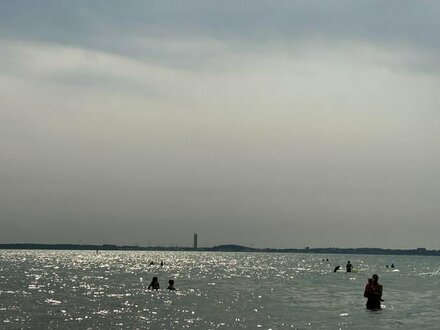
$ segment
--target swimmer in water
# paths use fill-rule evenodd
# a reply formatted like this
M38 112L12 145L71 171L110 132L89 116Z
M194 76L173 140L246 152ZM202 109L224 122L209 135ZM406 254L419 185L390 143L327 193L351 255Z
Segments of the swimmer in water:
M351 261L348 261L346 267L346 272L352 272L353 266L350 262Z
M169 286L166 288L169 290L176 290L174 286L174 280L170 279L169 282Z
M368 278L368 281L366 285L365 291L371 292L375 290L374 282L373 278ZM384 301L380 296L379 300L383 302Z
M157 277L153 277L152 281L148 287L149 290L158 290L160 289L160 285L159 284L158 279Z
M374 310L381 309L381 305L383 289L383 286L379 284L378 279L378 275L374 274L371 279L368 280L368 282L365 287L364 293L364 297L368 298L367 299L366 308Z

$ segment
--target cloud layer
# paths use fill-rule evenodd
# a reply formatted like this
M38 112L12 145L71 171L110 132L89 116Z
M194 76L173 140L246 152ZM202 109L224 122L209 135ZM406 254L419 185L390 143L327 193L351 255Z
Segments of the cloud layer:
M138 244L190 245L193 232L198 232L202 245L235 243L265 247L344 246L419 247L438 248L438 207L440 157L435 142L439 140L439 41L436 2L328 2L324 1L274 2L257 1L250 7L247 2L92 2L46 1L38 7L26 1L2 2L0 8L0 242L74 242Z

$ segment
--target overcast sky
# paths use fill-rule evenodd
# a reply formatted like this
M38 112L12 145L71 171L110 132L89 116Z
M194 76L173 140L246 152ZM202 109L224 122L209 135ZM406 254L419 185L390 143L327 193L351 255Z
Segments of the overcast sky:
M12 242L180 245L189 246L196 231L201 247L230 243L259 247L367 247L440 249L440 19L440 1L236 1L42 1L0 0L0 243Z

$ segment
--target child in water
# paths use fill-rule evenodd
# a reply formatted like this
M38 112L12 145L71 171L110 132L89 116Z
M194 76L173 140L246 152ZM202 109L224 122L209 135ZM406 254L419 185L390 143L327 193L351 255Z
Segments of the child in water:
M160 285L159 284L158 279L157 277L153 277L152 281L148 287L149 290L158 290L160 289Z
M372 278L368 278L368 281L365 288L365 291L370 292L370 291L374 291L374 286L373 284L374 282Z
M174 286L174 280L170 279L169 281L169 285L167 289L170 290L176 290Z

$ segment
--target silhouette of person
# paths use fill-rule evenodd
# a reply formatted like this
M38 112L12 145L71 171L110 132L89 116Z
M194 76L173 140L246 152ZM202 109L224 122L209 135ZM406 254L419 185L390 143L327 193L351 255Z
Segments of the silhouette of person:
M353 266L350 262L351 261L348 261L346 267L346 272L352 272Z
M394 268L395 267L393 263L391 264L391 268Z
M168 281L169 285L167 288L169 290L176 290L174 286L174 280L171 279Z
M161 268L162 266L163 268L164 263L162 260L160 263Z
M158 290L160 289L160 285L159 284L158 279L157 277L153 277L153 278L149 286L148 287L149 290Z
M155 264L154 261L150 261L149 265L154 265Z
M365 287L365 291L368 292L374 291L374 282L372 278L368 278L368 279L367 283Z
M376 310L381 308L381 303L382 299L381 299L383 291L383 286L379 284L378 279L378 275L376 274L375 273L365 286L364 295L367 299L366 308Z

